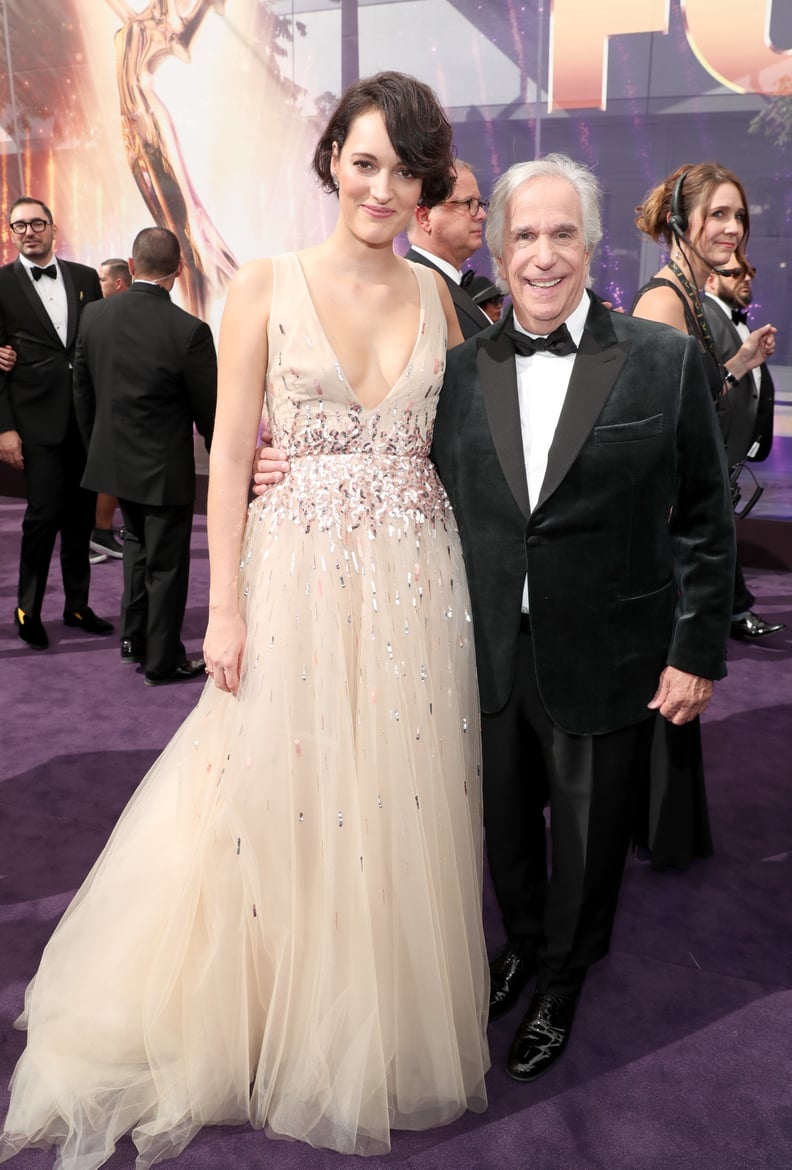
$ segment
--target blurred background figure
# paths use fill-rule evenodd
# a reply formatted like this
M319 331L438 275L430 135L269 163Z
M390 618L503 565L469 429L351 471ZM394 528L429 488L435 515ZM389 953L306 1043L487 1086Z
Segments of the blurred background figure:
M452 196L430 209L419 203L407 232L410 245L406 258L434 269L442 275L451 294L463 338L467 339L491 324L491 320L475 302L470 294L469 287L476 274L470 271L463 273L462 266L482 245L488 203L482 200L477 180L470 165L458 159L454 163L456 175Z
M488 277L476 275L470 283L468 289L475 304L480 307L493 323L500 320L503 308L504 294Z
M214 424L217 370L215 349L209 325L172 304L169 293L184 267L176 235L167 229L149 228L137 233L129 266L135 281L124 296L106 298L91 309L80 330L74 368L75 404L80 428L88 450L84 482L118 496L127 532L123 544L124 584L121 619L121 662L143 664L147 686L187 680L203 671L202 659L188 660L181 637L189 580L190 544L195 493L194 422L209 448Z
M108 558L121 559L123 555L122 544L116 539L114 527L114 516L119 503L116 497L100 491L97 495L95 523L90 542L92 564L98 563ZM122 258L111 258L101 262L98 269L99 280L104 298L115 295L128 290L132 282L128 261Z

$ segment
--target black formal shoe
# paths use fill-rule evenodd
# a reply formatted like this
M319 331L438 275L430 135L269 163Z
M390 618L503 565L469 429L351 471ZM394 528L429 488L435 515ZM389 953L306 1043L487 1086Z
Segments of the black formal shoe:
M516 1033L507 1060L507 1071L515 1079L522 1081L532 1081L550 1069L561 1056L568 1042L578 997L537 991L532 997L529 1008Z
M22 609L16 608L14 615L14 619L16 631L20 639L35 649L46 649L49 645L47 633L39 618L25 613Z
M125 664L138 664L144 662L144 650L142 645L134 640L122 639L121 644L121 661Z
M493 1020L507 1013L515 1005L528 981L536 972L535 960L531 958L522 958L507 946L490 964L490 982L489 1019Z
M102 635L108 635L113 632L114 627L111 623L97 616L89 606L78 612L70 611L64 611L63 618L64 626L77 628L89 634Z
M186 660L178 666L171 672L161 674L145 671L145 686L158 686L188 680L204 673L205 663L202 658L194 660Z
M731 620L730 634L733 638L741 640L751 640L775 633L785 628L785 623L769 623L754 612L750 611L738 620Z

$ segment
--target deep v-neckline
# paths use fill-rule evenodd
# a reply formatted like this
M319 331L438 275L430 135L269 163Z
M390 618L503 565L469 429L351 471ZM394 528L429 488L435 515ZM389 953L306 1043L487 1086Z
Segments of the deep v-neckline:
M317 310L303 266L298 254L294 252L293 256L302 279L308 301L318 329L322 336L333 361L335 368L347 391L361 410L371 412L379 410L390 397L411 368L417 348L424 331L424 317L425 307L423 287L415 266L411 265L412 275L418 286L419 298L419 319L416 337L405 366L395 381L376 405L370 406L364 405L347 376L330 341Z

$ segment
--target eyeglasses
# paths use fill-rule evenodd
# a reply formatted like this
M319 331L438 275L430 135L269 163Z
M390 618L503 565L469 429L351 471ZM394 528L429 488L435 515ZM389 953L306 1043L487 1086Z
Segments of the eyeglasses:
M485 201L477 198L469 198L467 199L450 199L445 201L445 205L451 205L461 207L465 207L470 215L474 217L482 210L486 213L489 207L489 201Z
M39 234L45 231L47 227L52 226L51 222L40 218L36 218L29 221L20 220L10 223L10 230L16 235L21 236L25 235L27 229L30 228L34 233Z

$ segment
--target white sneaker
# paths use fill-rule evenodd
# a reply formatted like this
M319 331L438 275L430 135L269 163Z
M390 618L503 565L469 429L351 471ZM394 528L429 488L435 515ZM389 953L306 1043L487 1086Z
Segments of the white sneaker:
M108 559L106 554L103 554L91 552L89 554L89 563L91 566L96 565L105 561Z

